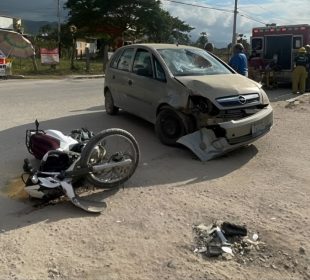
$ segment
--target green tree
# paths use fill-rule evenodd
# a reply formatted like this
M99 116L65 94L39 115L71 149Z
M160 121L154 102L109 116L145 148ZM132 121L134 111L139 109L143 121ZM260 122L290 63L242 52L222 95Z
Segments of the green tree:
M87 36L91 36L95 37L101 41L101 47L104 52L104 61L103 66L104 70L107 59L107 46L118 38L122 38L129 33L136 39L143 38L150 42L168 42L172 35L179 43L185 43L189 42L188 34L193 28L177 18L172 16L161 8L161 3L157 0L68 0L65 6L69 11L69 24L73 24L77 27L78 33Z
M137 37L147 36L148 41L157 42L167 42L172 33L180 41L185 42L189 41L187 33L194 29L177 18L173 17L166 11L162 10L160 1L154 0L77 0L68 0L66 6L69 10L69 22L77 26L79 32L99 38L104 37L107 39L107 33L111 40L122 35L129 30Z
M196 46L200 48L204 48L205 44L208 43L208 38L206 32L201 32L201 36L199 37L195 43L195 47Z
M161 9L159 5L149 14L145 13L144 15L140 17L137 27L140 28L142 33L148 37L148 41L152 42L161 43L174 43L187 44L191 41L188 34L193 28L188 25L183 21L176 17L172 17L168 12Z

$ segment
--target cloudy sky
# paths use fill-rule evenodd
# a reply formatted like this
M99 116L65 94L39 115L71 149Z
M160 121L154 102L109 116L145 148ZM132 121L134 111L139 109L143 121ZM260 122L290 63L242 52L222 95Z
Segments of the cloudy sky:
M195 28L191 35L193 39L197 38L201 32L207 32L210 41L215 42L216 45L226 44L232 40L233 9L235 0L161 0L163 8L169 11L171 15L176 16L190 25ZM241 33L249 37L252 27L261 26L267 23L290 24L310 23L310 0L238 0L237 33ZM0 0L0 15L5 15L19 17L23 19L39 21L43 20L50 21L57 21L57 0ZM61 7L66 0L60 0ZM65 13L62 11L62 20L64 20Z

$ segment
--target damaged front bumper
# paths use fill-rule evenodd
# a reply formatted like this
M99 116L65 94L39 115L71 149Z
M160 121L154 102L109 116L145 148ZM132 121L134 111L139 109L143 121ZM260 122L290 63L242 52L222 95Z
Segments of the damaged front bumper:
M195 132L179 138L177 142L189 148L195 154L196 154L201 161L206 161L216 157L218 157L228 152L236 149L242 146L250 144L270 131L273 124L273 110L270 104L257 113L245 118L238 120L233 120L226 122L219 123L218 126L225 130L225 137L217 137L212 129L205 127Z

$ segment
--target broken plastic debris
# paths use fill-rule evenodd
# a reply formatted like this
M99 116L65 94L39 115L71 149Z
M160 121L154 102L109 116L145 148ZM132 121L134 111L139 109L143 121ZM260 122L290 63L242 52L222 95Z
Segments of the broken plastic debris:
M253 233L250 238L247 235L247 230L245 225L238 225L227 222L219 221L207 226L203 224L193 226L193 228L197 234L197 247L194 252L197 253L201 253L206 255L209 257L216 257L221 256L225 259L230 259L236 255L242 256L247 255L248 252L254 249L258 251L260 246L264 246L266 244L260 241L257 233Z
M198 248L198 253L203 253L207 252L207 248L205 247L200 247L202 248Z
M224 252L233 256L233 253L231 247L226 246L222 246L221 248L223 252Z
M247 236L247 230L245 226L242 226L234 224L227 222L223 222L221 226L222 231L224 232L225 236Z
M220 256L223 252L221 246L221 244L214 242L209 242L207 246L207 250L208 256L212 257L216 257Z
M254 233L252 237L253 242L254 241L257 241L258 239L258 234L256 233Z
M222 245L228 245L228 246L230 245L225 237L222 232L221 229L217 226L215 229L215 230L217 234L217 235L221 241L222 243Z
M199 230L200 231L206 232L206 233L210 234L211 230L213 232L212 230L213 226L213 224L209 225L210 226L206 226L203 224L198 224L200 225L193 227Z

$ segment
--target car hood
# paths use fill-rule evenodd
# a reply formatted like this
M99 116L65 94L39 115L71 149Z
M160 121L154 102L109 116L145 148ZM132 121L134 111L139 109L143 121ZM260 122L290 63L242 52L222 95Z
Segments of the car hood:
M183 84L190 90L192 95L200 95L206 97L210 99L214 99L220 97L252 93L260 93L260 85L254 81L251 80L241 75L237 74L222 74L218 75L194 76L174 77Z

